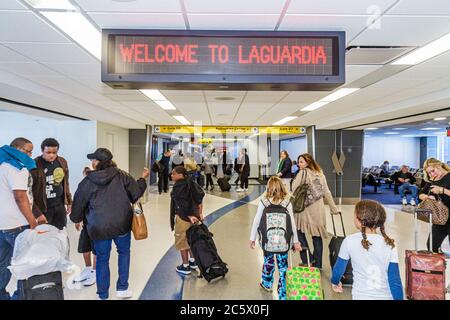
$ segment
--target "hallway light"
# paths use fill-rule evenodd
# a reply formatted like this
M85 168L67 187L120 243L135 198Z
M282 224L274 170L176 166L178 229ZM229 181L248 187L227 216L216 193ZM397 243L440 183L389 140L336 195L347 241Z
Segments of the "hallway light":
M434 57L439 55L444 52L450 50L450 33L447 34L428 44L409 53L393 62L392 61L392 65L415 65Z
M162 95L160 91L155 89L141 89L139 91L152 100L156 101L157 100L167 100L164 95Z
M361 88L342 88L331 94L319 100L319 102L331 102L335 101L352 93L353 93Z
M286 117L272 124L275 125L282 125L297 118L297 116L290 116Z
M101 60L101 33L86 18L79 12L67 11L63 12L44 11L40 12L55 25L76 42L99 60Z
M27 3L36 9L48 9L67 10L76 10L76 8L67 0L25 0Z
M190 125L190 122L183 116L173 116L176 120L182 124L186 125Z
M429 127L427 128L423 128L419 130L429 131L434 130L439 130L440 128L433 127Z
M445 120L446 120L446 117L437 117L433 119L436 121Z
M386 132L383 134L390 135L396 135L400 133L396 132Z
M329 103L330 102L319 101L315 102L300 110L303 111L312 111L317 109Z
M378 128L372 127L368 128L365 128L365 130L378 130Z
M176 110L175 106L169 101L168 100L158 101L158 100L153 102L157 103L162 109L167 110Z

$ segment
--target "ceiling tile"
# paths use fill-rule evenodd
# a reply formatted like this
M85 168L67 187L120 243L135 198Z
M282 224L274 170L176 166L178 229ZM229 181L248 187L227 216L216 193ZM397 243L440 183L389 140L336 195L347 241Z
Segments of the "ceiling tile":
M248 0L244 1L240 0L214 1L206 0L185 0L186 9L188 13L261 13L266 13L279 14L282 10L286 0Z
M0 3L0 10L26 10L27 8L23 5L15 0L2 0Z
M413 17L393 16L383 16L380 21L379 27L367 29L363 32L350 43L352 45L390 46L422 46L450 32L450 17L421 17L417 16Z
M90 17L94 20L97 25L102 28L125 28L148 29L185 29L185 23L181 13L154 14L148 13L106 13L89 13Z
M15 74L21 76L25 77L34 76L60 76L59 74L40 64L32 62L25 62L17 63L14 62L10 63L1 63L0 68L4 70Z
M203 125L207 125L211 124L210 121L208 109L202 98L202 101L190 101L188 100L184 102L175 102L174 104L179 111L192 123L198 121L202 121Z
M288 116L297 111L302 107L307 105L307 103L289 103L281 102L272 108L266 113L251 125L271 125L275 122L280 120L287 116Z
M357 35L359 32L365 28L369 16L352 16L346 15L338 16L328 15L330 16L322 15L297 15L287 14L284 18L279 29L281 31L331 31L329 30L338 31L346 31L346 42L347 42Z
M222 30L274 30L278 20L279 16L278 14L270 15L268 14L264 15L232 14L234 15L212 14L203 15L197 14L188 14L188 17L191 29Z
M180 12L181 10L179 0L166 0L162 1L158 0L145 0L123 1L101 0L74 0L78 5L86 11L113 12Z
M97 63L98 61L85 52L76 45L72 44L54 43L50 44L44 43L9 43L9 42L4 45L9 47L38 62L45 63Z
M346 65L346 83L345 85L349 84L354 81L365 76L374 71L382 67L381 65Z
M96 63L51 63L45 64L50 68L68 76L73 78L80 77L93 77L101 72L101 67L100 62Z
M430 1L418 0L405 0L401 1L391 9L389 10L388 14L414 15L446 15L450 16L450 1L446 0L434 0Z
M234 120L233 125L248 125L256 121L257 118L261 116L269 109L274 105L270 102L262 103L264 102L244 102L241 106Z
M64 36L38 17L33 13L29 11L0 11L0 42L10 41L19 42L23 42L27 41L38 42L67 43L70 41Z
M335 0L322 0L318 1L304 0L291 0L287 13L312 14L367 14L371 15L375 12L382 12L398 0L339 0L338 2Z
M0 45L0 62L31 62L31 60L16 52L4 46Z

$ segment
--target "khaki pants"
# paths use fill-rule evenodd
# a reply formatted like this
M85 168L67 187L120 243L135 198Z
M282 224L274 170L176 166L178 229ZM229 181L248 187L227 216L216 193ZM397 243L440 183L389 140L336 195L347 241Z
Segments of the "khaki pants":
M186 231L193 225L191 224L193 223L182 220L177 214L175 217L175 225L174 229L175 233L175 249L179 251L183 250L187 250L190 249L189 245L187 241Z

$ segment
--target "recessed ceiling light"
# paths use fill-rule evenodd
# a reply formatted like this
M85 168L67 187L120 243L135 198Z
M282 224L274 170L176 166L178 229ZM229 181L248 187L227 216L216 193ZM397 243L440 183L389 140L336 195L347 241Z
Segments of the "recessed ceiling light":
M437 117L433 119L436 121L444 120L447 118L445 117Z
M428 44L409 53L393 62L392 61L392 65L414 65L422 62L438 55L450 49L450 33L449 33Z
M303 111L312 111L317 109L329 103L329 102L322 101L319 101L315 102L300 110Z
M383 134L390 135L396 135L400 133L396 132L386 132Z
M321 102L332 102L337 100L354 92L360 89L361 88L342 88L319 100Z
M286 117L272 124L275 125L281 125L293 120L297 118L297 116L290 116Z
M26 0L26 2L36 9L50 9L50 10L54 9L61 10L76 10L76 8L67 0Z
M163 96L159 90L149 89L141 89L140 92L141 92L145 95L152 100L156 101L159 100L167 100L164 95Z
M183 116L173 116L177 121L185 125L189 125L191 123Z
M398 128L394 128L391 130L405 130L408 128L404 128L400 127Z
M435 128L429 127L427 128L423 128L419 130L423 130L428 131L431 130L438 130L441 128Z
M158 100L153 102L157 103L163 110L176 110L176 108L170 101L166 100L158 101Z
M367 128L364 130L378 130L378 128L377 128L371 127L373 128Z

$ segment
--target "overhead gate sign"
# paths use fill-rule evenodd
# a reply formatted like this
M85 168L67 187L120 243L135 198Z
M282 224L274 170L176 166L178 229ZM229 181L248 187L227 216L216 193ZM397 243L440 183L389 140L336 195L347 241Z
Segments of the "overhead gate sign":
M103 34L102 61L102 81L115 88L141 89L146 88L173 89L206 89L271 90L330 90L345 83L345 32L294 32L224 31L184 31L162 30L126 30L104 29Z

